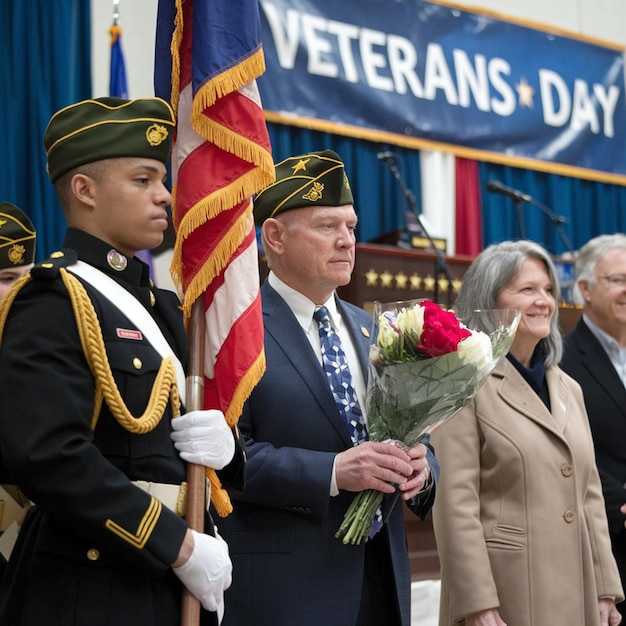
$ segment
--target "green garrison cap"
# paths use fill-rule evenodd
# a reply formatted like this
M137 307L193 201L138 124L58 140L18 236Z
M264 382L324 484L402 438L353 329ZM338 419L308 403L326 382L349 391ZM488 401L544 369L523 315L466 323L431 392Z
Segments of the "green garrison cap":
M255 224L260 225L267 219L289 210L313 206L340 206L353 204L353 198L343 163L338 155L330 149L287 158L275 166L276 176L275 182L258 194L254 201Z
M166 163L170 156L175 117L171 106L162 99L152 98L128 100L117 98L99 98L79 102L64 108L53 115L44 134L44 144L48 160L47 167L50 178L53 183L63 174L81 165L104 159L123 157L146 157Z
M24 212L16 206L8 202L0 203L0 269L4 269L28 265L34 262L36 235L32 222Z

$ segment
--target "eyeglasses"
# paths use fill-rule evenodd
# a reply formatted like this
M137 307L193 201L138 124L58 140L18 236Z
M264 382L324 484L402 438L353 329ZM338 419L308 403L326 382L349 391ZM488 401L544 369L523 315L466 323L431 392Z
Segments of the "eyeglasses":
M614 274L616 275L599 276L598 278L606 281L610 287L615 287L626 288L626 275Z

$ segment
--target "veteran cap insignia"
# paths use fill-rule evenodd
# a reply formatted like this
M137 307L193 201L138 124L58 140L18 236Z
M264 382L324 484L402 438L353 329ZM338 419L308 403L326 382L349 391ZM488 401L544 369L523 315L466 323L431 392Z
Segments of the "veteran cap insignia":
M157 124L153 124L148 128L146 132L146 136L147 140L151 146L158 146L167 139L169 133L166 127L162 125Z
M313 201L311 202L316 202L322 199L322 193L324 189L324 184L318 182L314 182L312 187L309 192L303 195L303 199Z

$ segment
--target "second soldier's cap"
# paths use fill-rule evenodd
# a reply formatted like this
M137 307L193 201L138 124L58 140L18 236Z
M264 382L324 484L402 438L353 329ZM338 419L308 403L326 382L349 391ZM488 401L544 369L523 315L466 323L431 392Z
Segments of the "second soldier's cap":
M293 209L315 206L340 206L353 204L353 197L343 163L338 155L330 149L287 158L275 166L276 181L259 193L254 200L254 216L256 225L260 225L268 218Z
M64 108L52 115L44 135L44 144L47 156L47 167L50 178L53 183L63 174L81 165L109 158L128 157L145 157L167 163L170 155L175 118L171 105L159 98L151 98L128 100L117 98L100 98L82 101Z
M13 204L4 201L0 206L0 269L4 269L32 264L34 262L36 239L35 229L31 221L23 211Z

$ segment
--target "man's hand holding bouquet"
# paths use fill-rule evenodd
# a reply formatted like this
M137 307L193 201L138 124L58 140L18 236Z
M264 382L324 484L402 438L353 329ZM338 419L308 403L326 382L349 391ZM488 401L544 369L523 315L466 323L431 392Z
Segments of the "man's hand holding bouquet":
M385 304L375 303L366 404L370 440L411 448L457 413L475 396L480 384L508 351L516 331L520 315L516 309L500 309L476 311L472 320L459 320L452 311L444 310L432 301L421 300ZM381 491L370 489L358 493L348 510L336 535L346 544L358 544L368 540L379 529L374 527L376 511L380 508L384 495Z

